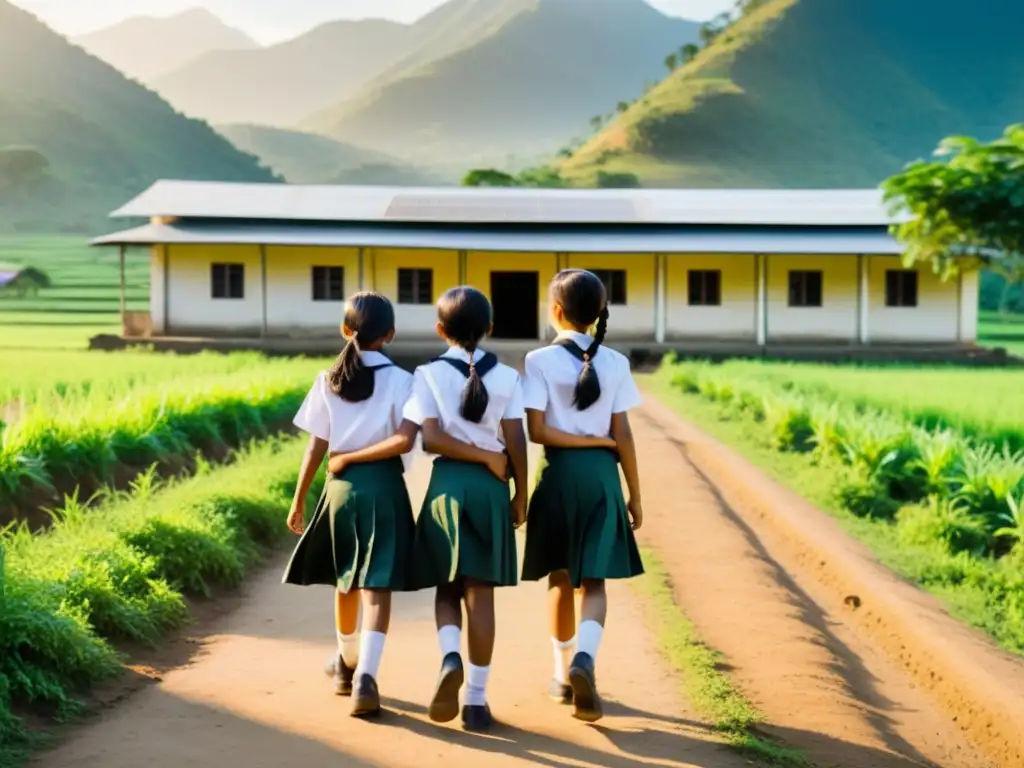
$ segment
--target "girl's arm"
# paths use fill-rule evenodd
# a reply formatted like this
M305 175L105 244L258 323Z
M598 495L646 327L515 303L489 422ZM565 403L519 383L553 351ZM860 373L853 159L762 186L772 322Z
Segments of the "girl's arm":
M545 412L537 410L526 409L527 423L531 441L545 446L557 448L604 448L615 449L617 444L613 438L606 438L591 436L575 435L547 425L545 419Z
M643 517L640 486L635 444L628 417L626 412L612 414L611 433L616 443L621 467L626 480L629 496L628 506L633 529L639 529L642 524Z
M329 458L328 468L331 473L336 475L341 473L345 467L355 463L365 463L389 459L409 452L415 444L415 439L419 429L417 424L404 419L395 434L378 443L356 451L345 453L332 453Z
M515 490L512 504L513 510L513 523L517 527L523 524L526 520L526 511L528 476L527 444L522 419L503 419L501 425L511 464Z
M486 450L460 440L451 436L442 429L437 419L431 418L425 420L422 427L423 433L423 446L426 451L458 461L484 464L495 474L502 479L507 479L507 458L504 453L494 452Z
M294 532L299 534L303 532L306 498L312 484L328 450L328 442L315 436L311 435L303 458L288 520L288 526Z

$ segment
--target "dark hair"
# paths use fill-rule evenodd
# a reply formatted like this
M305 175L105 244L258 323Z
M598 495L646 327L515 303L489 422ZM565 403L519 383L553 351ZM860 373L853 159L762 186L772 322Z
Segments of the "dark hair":
M609 313L606 302L606 289L599 277L592 272L578 269L569 269L559 272L550 284L550 298L562 307L566 320L579 327L589 327L597 323L593 341L583 354L584 364L575 388L573 404L579 410L586 410L600 398L601 390L599 379L593 365L593 361L606 335Z
M476 369L473 357L479 343L489 332L492 324L492 310L490 302L482 292L469 286L460 286L449 290L442 295L438 303L438 318L445 336L467 352L470 359L469 376L463 390L460 411L462 417L473 423L479 423L483 417L489 402L489 396L480 375Z
M368 346L385 338L395 328L395 318L393 306L387 298L379 293L365 291L354 294L346 302L344 324L352 333L339 357L328 373L328 381L332 392L349 402L361 402L371 397L374 390L375 370L364 367L359 354L362 345Z

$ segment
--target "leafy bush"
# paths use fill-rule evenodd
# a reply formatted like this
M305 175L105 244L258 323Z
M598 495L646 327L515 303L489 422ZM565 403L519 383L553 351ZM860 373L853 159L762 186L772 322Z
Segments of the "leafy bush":
M984 554L990 535L984 523L963 504L956 500L938 498L933 496L924 505L904 507L897 515L897 533L901 541L912 545L924 547L937 546L952 554L963 552L978 556Z
M24 735L10 711L11 704L44 705L59 719L76 711L75 693L120 671L119 661L109 642L123 637L155 644L166 631L182 624L187 617L185 595L208 594L215 587L239 584L247 566L284 533L283 517L289 502L304 441L295 439L285 441L271 440L244 453L237 463L159 488L144 476L130 493L115 495L89 511L73 497L56 517L54 526L44 534L31 535L24 526L8 529L0 541L6 550L6 560L0 566L0 730L6 744L26 743Z

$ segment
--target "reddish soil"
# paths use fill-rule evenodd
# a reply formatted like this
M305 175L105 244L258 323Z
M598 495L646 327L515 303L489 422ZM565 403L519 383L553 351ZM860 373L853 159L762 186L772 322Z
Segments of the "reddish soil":
M879 766L939 765L945 768L1024 765L1024 662L1001 651L985 638L951 619L937 602L877 563L866 549L846 536L830 517L766 477L753 466L652 399L633 418L645 483L656 492L644 500L649 519L642 532L644 540L658 552L672 576L678 602L709 644L725 653L733 678L768 717L770 733L807 750L820 766Z

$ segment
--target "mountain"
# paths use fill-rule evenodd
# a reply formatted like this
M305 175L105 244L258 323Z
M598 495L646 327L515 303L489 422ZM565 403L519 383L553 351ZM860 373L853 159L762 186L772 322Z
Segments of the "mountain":
M256 50L212 51L176 70L153 80L152 87L184 113L218 124L250 123L287 128L325 106L350 97L361 86L382 71L415 44L416 34L411 26L373 19L358 21L341 21L324 24L293 40Z
M242 50L259 48L258 44L243 32L228 26L208 11L197 8L168 17L160 18L144 16L133 17L113 26L75 38L74 42L131 77L146 82L180 67L205 53L218 50Z
M0 0L0 227L52 232L55 228L83 231L105 225L105 214L161 177L234 181L274 181L274 174L260 166L257 159L238 150L205 123L185 118L155 94L63 38L28 13Z
M353 183L391 185L430 184L430 176L399 159L381 153L342 143L326 137L301 132L254 125L229 125L216 127L218 131L229 139L238 149L256 156L266 165L282 175L290 182L304 184L333 183Z
M598 173L635 173L646 186L721 187L872 187L913 159L928 156L943 136L968 133L991 140L1024 114L1024 58L1020 54L1019 30L1024 26L1024 4L992 0L978 0L967 9L960 0L930 0L926 13L915 3L878 0L766 0L746 15L699 55L647 94L562 164L562 172L576 184L593 184Z
M304 128L344 141L420 160L460 160L471 163L500 160L511 154L551 152L585 129L590 118L642 89L646 81L657 80L663 73L665 55L696 39L697 23L667 17L640 0L505 0L492 2L477 0L452 7L475 10L475 42L464 36L454 42L451 33L436 49L444 56L440 59L396 62L393 79L380 78L355 97L302 123ZM457 23L449 17L449 30Z

